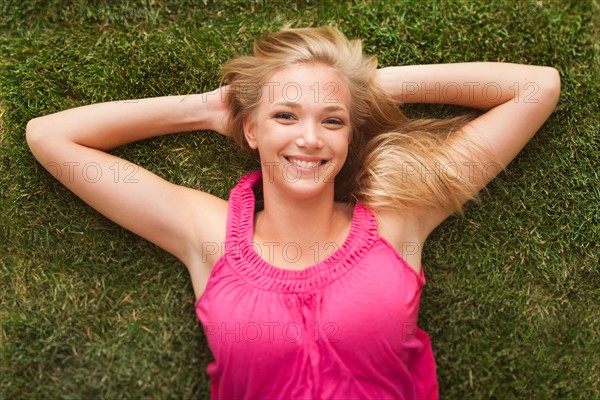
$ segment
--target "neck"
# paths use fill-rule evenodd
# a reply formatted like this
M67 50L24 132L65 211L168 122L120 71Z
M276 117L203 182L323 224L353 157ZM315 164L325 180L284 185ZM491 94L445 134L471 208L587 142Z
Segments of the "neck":
M317 242L327 242L340 239L335 236L340 233L340 229L344 224L343 213L333 200L333 186L331 191L326 191L313 198L298 200L288 198L282 193L271 192L269 187L265 187L264 198L264 210L255 220L255 232L258 240L275 241L283 245L287 243L294 243L306 248Z

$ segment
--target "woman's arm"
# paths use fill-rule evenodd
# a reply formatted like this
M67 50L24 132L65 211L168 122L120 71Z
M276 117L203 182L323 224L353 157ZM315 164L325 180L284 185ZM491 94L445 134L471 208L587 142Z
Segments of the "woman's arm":
M85 146L103 150L108 150L124 144L160 135L195 130L214 130L224 134L227 115L224 103L221 99L221 89L210 93L108 102L80 107L33 119L27 125L27 138L29 143L45 138L56 140L67 140Z
M557 103L560 92L560 80L558 72L554 68L504 63L471 63L405 66L379 69L376 78L378 83L400 103L437 103L461 105L487 111L461 129L448 140L448 144L462 154L474 144L488 150L489 154L473 153L473 159L460 165L461 173L473 180L475 190L480 190L492 179L514 158L551 114ZM446 211L440 210L423 216L419 222L425 237L450 214Z
M226 202L208 194L172 184L146 170L105 152L123 144L163 134L183 131L212 129L224 133L228 114L218 92L201 95L177 96L104 103L80 107L33 119L27 125L27 140L32 152L41 164L62 183L87 203L113 221L158 245L176 256L188 266L198 264L197 257L202 243L224 237Z
M461 105L484 110L488 110L510 100L527 104L538 103L540 90L553 90L557 96L560 91L560 82L558 71L550 67L506 63L486 62L398 66L382 68L377 71L376 80L385 89L400 103L432 103Z

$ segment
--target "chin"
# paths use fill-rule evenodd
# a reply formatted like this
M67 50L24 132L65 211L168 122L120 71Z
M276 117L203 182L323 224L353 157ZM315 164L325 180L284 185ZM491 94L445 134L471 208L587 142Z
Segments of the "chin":
M330 195L333 200L334 186L333 182L323 183L325 182L316 182L312 179L304 179L294 182L286 182L285 189L290 198L301 200L307 200L322 196L328 196Z

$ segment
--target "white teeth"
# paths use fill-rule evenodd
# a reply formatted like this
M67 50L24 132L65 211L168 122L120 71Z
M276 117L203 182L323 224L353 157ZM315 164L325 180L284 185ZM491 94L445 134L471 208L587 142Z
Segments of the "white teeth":
M309 169L316 168L322 163L319 161L308 161L298 160L290 158L289 161L294 164L302 168Z

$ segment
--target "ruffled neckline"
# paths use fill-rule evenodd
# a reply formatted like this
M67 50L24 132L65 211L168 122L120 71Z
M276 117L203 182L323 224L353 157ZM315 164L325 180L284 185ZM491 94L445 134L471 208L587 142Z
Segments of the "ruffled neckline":
M376 220L370 210L360 203L356 204L353 213L350 230L346 239L340 247L324 260L300 270L282 268L271 264L258 254L253 244L254 232L255 197L253 189L262 186L262 174L260 170L251 173L243 177L230 194L227 227L227 235L225 256L232 266L245 281L264 290L287 293L296 292L305 292L320 288L332 282L356 266L373 244L378 236Z

